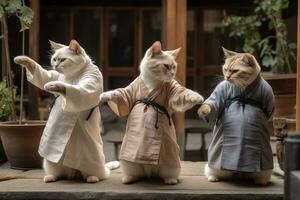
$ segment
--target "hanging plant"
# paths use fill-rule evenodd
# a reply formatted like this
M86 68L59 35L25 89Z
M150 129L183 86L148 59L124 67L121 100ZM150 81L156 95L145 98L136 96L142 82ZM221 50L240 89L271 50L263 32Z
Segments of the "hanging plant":
M20 32L23 32L23 42L22 47L23 51L22 53L24 54L25 35L24 31L29 28L33 18L33 10L25 5L24 1L20 0L0 0L0 10L1 32L0 39L2 39L3 45L3 52L5 56L5 66L2 66L3 70L2 79L6 81L0 86L4 88L6 87L10 90L10 94L3 97L7 99L0 102L11 103L10 107L9 105L10 110L6 110L12 112L12 114L7 114L13 117L8 118L11 120L15 120L16 113L15 110L15 90L14 88L10 58L9 42L8 33L9 32L7 22L8 18L12 17L16 17L19 19L21 28L20 27ZM21 82L20 117L20 124L21 122L22 115L23 95L23 81L24 71L22 68Z
M282 10L288 8L289 4L289 0L255 0L254 2L255 8L252 16L226 16L223 21L224 25L230 27L230 37L240 37L244 39L244 43L243 50L245 51L259 56L264 67L268 68L275 73L295 73L295 66L294 64L296 59L295 54L296 45L293 43L288 43L287 38L287 28L282 18ZM261 32L262 27L266 25L271 35L264 36Z

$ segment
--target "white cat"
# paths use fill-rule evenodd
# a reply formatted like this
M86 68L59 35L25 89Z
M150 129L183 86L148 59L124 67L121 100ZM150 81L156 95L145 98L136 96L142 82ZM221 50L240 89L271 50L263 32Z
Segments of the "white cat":
M99 96L103 90L102 75L97 66L93 64L91 60L77 41L72 40L68 46L60 44L50 41L54 53L51 58L51 64L54 70L46 71L37 63L27 56L19 56L14 59L15 63L24 66L27 71L27 80L40 88L57 95L57 98L52 109L40 143L39 150L40 155L44 158L43 166L45 173L44 182L52 182L61 179L70 179L82 177L89 183L94 183L99 181L108 177L111 169L117 168L119 165L118 161L105 164L105 158L103 152L103 145L100 133L101 129L100 124L100 113L98 108L99 100Z
M147 51L140 64L140 76L135 79L128 87L102 93L100 98L102 102L108 102L113 111L120 116L129 114L126 131L123 141L120 154L120 161L123 174L122 183L131 183L145 177L159 177L163 179L166 184L177 184L180 170L179 148L176 141L176 136L173 122L170 117L173 112L178 111L183 112L195 105L203 102L203 97L197 93L182 86L174 80L177 69L176 59L179 53L180 49L169 51L162 51L160 42L155 42Z

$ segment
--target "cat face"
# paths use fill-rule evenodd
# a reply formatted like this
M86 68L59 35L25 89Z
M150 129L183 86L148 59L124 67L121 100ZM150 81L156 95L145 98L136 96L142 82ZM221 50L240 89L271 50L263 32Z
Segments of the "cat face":
M174 79L177 71L177 64L176 59L178 56L180 49L180 48L175 50L167 51L162 51L161 46L161 42L157 41L153 43L153 44L146 52L144 57L142 60L140 67L141 73L145 76L151 77L151 79L153 79L157 81L170 81Z
M254 56L248 53L239 53L227 50L228 49L223 48L224 53L225 57L225 63L223 66L223 71L224 79L229 82L239 87L243 90L244 89L250 84L254 81L260 72L260 67L257 62Z
M69 46L64 45L50 41L51 46L54 52L54 53L51 58L51 64L53 68L54 69L59 72L67 76L75 75L85 67L88 61L90 61L84 50L79 44L76 40L72 40L69 45Z

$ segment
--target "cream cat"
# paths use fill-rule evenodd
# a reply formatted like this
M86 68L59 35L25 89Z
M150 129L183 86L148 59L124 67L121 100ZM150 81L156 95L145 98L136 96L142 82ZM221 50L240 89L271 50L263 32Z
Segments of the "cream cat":
M197 93L190 90L182 86L174 79L176 74L177 68L176 59L179 53L180 49L169 51L162 51L161 47L161 43L157 41L148 49L140 64L140 76L135 79L128 87L102 93L100 98L102 102L107 102L113 111L120 116L128 115L127 126L120 153L120 161L123 174L122 183L131 183L145 177L161 177L166 184L177 184L180 170L179 148L176 141L176 135L172 118L170 117L173 112L183 112L195 105L203 102L203 97Z
M77 41L72 40L68 46L49 41L54 52L51 58L51 64L54 70L46 71L40 65L30 58L26 56L19 56L14 58L14 62L26 68L28 81L40 88L52 93L56 95L56 99L52 109L40 143L39 150L40 155L44 158L43 166L45 171L44 182L52 182L61 179L70 179L82 177L89 183L94 183L109 176L110 169L118 167L119 163L117 162L108 163L105 167L105 158L103 152L103 145L100 133L100 113L98 108L99 100L99 96L103 90L102 75L97 66L93 64L91 60Z
M207 121L216 120L214 131L213 139L208 151L208 164L205 168L205 174L209 181L218 181L219 179L232 177L237 174L238 176L252 178L258 184L267 184L271 177L273 165L272 154L270 143L270 138L267 125L267 120L271 119L274 108L274 95L271 87L260 75L260 67L254 56L248 53L237 53L223 48L225 56L225 63L223 66L224 81L219 84L211 95L198 110L199 117L204 117Z

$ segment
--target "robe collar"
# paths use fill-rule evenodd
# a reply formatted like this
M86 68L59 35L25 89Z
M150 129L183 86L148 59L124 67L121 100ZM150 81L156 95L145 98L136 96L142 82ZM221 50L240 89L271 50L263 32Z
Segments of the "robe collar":
M162 82L155 87L154 89L149 92L149 91L144 82L141 76L139 77L141 84L141 88L143 96L144 96L148 99L150 100L154 100L157 96L159 96L161 92L163 87L165 84L165 82Z
M262 79L260 74L258 74L258 75L254 81L249 85L248 85L244 91L243 90L243 94L247 94L251 92L253 90L258 87L258 86L261 82L261 78Z

